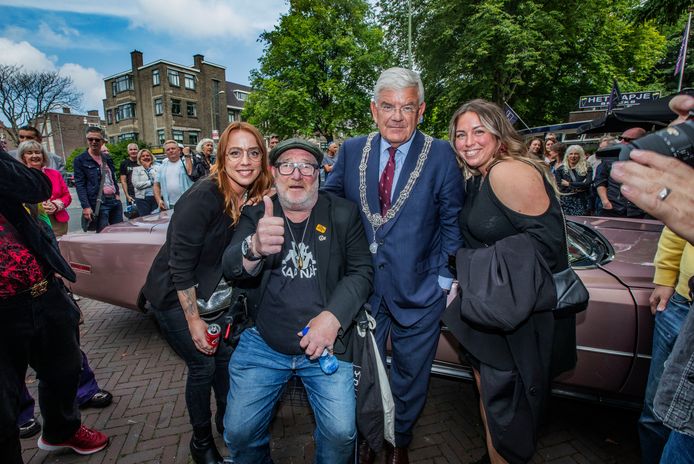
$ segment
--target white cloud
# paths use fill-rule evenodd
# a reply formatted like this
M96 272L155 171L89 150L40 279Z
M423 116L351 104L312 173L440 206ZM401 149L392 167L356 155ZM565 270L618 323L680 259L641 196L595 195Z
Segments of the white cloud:
M55 68L54 62L55 58L50 58L26 41L16 42L0 36L0 48L3 52L0 55L0 64L18 65L29 71L54 70Z
M122 0L118 2L86 2L78 0L33 0L30 7L43 10L112 16L126 18L133 27L185 38L227 38L254 41L260 32L272 29L280 15L287 11L288 3L284 0L236 0L232 2L228 0ZM25 0L0 0L0 5L27 7ZM61 36L69 36L63 32Z
M71 77L76 88L83 93L82 107L86 110L98 109L101 115L103 112L103 100L106 96L104 82L103 80L104 76L93 68L86 68L78 64L68 63L60 67L59 71L61 75Z
M27 41L15 42L4 37L0 37L0 49L4 51L0 55L0 64L18 65L29 71L57 71L62 75L72 78L75 88L83 94L83 109L99 109L100 113L103 113L102 99L105 98L105 89L103 81L104 76L95 69L90 67L86 68L78 64L70 63L64 64L58 68L55 57L49 57Z
M238 0L234 2L219 0L138 0L139 15L130 18L133 26L142 27L160 32L168 32L184 37L207 38L232 38L250 40L255 40L260 32L273 27L281 13L287 9L284 1L272 0Z

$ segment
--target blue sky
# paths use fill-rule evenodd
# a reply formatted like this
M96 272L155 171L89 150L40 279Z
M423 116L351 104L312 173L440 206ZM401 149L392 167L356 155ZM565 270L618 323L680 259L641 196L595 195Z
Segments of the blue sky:
M288 2L284 0L75 0L0 0L2 19L0 23L0 64L18 64L32 70L56 70L71 77L84 96L81 110L96 109L103 113L101 99L105 97L103 78L130 68L130 52L135 49L142 51L145 63L163 59L185 65L193 65L193 54L203 54L206 60L226 67L227 80L248 85L250 70L258 67L257 59L262 55L262 45L256 41L261 32L273 29L280 16L288 11Z

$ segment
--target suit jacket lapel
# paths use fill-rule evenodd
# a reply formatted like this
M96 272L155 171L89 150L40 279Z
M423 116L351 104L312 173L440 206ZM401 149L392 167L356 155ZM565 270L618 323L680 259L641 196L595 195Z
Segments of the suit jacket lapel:
M374 213L380 213L380 203L378 190L379 182L380 139L381 140L380 134L373 138L368 162L366 176L367 174L366 185L367 199L370 210Z
M421 132L417 130L415 133L413 140L399 175L398 181L393 193L393 204L406 184L410 176L416 165L420 153L423 147L424 139Z
M418 159L423 147L424 141L424 135L418 130L416 130L413 140L399 175L396 187L393 193L392 205L394 206L397 199L407 182L411 173L415 168ZM401 215L402 209L396 216L385 224L382 226L383 234L387 233ZM416 188L417 183L416 182L412 189ZM407 202L407 200L403 206L403 209Z

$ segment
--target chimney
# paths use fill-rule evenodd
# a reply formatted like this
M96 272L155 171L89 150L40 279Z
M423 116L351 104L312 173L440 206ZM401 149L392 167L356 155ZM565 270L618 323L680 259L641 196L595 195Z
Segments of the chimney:
M137 50L133 50L131 53L131 62L133 71L137 70L137 69L143 65L143 53Z
M65 114L70 114L71 112L70 108L65 106L63 107L62 108L62 112Z
M202 65L204 61L204 56L201 54L197 54L193 56L194 60L194 66L195 68L200 70L202 69Z

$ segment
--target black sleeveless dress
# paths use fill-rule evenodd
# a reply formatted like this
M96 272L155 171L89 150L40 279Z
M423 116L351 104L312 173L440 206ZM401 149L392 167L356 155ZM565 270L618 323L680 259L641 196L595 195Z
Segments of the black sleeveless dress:
M482 176L474 176L466 181L466 194L464 206L459 216L459 225L467 248L479 248L493 245L497 241L514 234L526 232L531 238L553 273L568 268L568 258L565 252L565 233L560 203L551 187L543 177L550 204L546 212L537 216L530 216L519 213L506 207L495 195L488 179L483 180ZM553 346L551 364L551 372L552 376L573 368L576 362L575 317L556 318L552 313L540 313L531 317L538 330L541 338L551 337L549 346ZM508 369L511 358L508 345L505 339L509 334L480 330L470 327L468 342L463 343L464 349L477 360L502 369Z
M460 341L469 360L481 375L482 399L487 414L489 427L495 449L510 463L529 461L533 456L537 439L537 431L550 390L550 380L557 374L574 367L576 362L575 316L558 318L551 312L536 312L511 332L487 330L462 321L463 337ZM557 272L568 268L564 227L560 204L548 182L543 180L551 203L543 215L529 216L510 210L495 195L488 180L476 175L467 181L465 202L459 217L459 223L466 247L479 248L492 245L500 239L523 232L528 234L552 271Z

